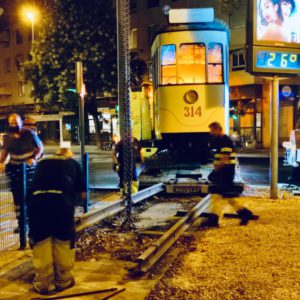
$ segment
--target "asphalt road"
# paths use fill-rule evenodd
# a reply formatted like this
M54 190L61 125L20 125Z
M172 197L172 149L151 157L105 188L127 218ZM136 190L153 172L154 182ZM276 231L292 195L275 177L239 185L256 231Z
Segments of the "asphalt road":
M103 189L118 189L118 177L116 173L112 171L111 155L108 152L107 154L95 155L92 156L92 160L90 177L91 187L95 187ZM243 157L239 159L241 176L245 183L252 184L269 185L269 158L265 157ZM278 183L288 183L288 178L291 174L291 167L287 166L283 166L282 159L279 159Z

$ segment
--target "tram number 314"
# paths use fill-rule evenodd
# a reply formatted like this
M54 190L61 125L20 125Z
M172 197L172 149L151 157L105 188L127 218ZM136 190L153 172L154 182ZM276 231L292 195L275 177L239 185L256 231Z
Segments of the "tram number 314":
M185 107L184 108L184 117L200 117L201 115L201 108L200 106L196 107L191 106L187 106Z

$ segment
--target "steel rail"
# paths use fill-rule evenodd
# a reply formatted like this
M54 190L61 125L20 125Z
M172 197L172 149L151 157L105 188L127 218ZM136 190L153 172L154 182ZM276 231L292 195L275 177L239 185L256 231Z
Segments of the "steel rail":
M122 211L126 209L126 199L121 199L121 198L107 206L103 207L97 208L76 218L75 221L76 227L76 231L80 231L99 222L105 218L113 216ZM165 191L165 184L159 183L138 192L132 195L132 201L134 205L161 192Z
M135 260L138 264L135 270L139 272L144 273L148 272L163 255L179 238L195 221L209 206L211 196L208 194L196 205L183 217L176 223L160 238L155 242L142 254Z

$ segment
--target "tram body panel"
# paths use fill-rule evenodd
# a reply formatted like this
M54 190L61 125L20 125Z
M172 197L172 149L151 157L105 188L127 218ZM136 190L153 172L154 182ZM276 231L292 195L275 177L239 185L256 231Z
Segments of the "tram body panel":
M189 85L191 86L182 85L175 88L171 86L165 86L158 89L156 96L157 101L156 104L157 109L156 124L156 132L165 133L183 133L188 132L197 133L208 132L208 125L217 120L222 124L225 124L225 110L224 103L225 87L221 85ZM196 91L199 96L198 100L193 104L185 103L184 98L186 93L191 90Z

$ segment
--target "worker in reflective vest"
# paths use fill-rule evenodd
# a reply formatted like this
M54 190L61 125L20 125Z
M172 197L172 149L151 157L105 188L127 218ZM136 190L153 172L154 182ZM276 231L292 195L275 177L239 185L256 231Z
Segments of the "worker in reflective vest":
M221 124L217 122L212 122L209 126L211 134L213 138L210 148L214 149L214 163L213 161L214 168L208 177L209 181L216 185L227 187L228 186L233 185L235 175L236 157L232 140L224 133ZM224 204L230 204L237 213L240 220L240 225L247 225L250 220L257 220L258 216L254 215L251 211L239 203L238 199L231 197L225 197L225 193L220 192L219 194L212 194L210 208L209 207L210 213L205 215L208 217L206 221L202 223L202 227L219 227L219 219L222 214L222 208Z
M75 251L74 247L75 241L74 209L76 204L79 204L80 198L85 198L85 189L83 177L79 163L72 159L73 154L68 148L63 148L58 151L56 155L44 158L38 163L32 184L32 189L28 199L29 235L31 244L33 251L33 263L35 271L35 278L33 284L35 290L41 294L46 294L55 290L61 291L74 285L75 282L72 273L75 257Z

